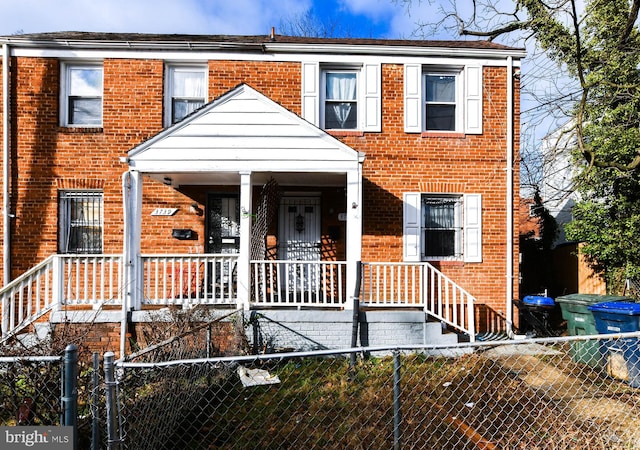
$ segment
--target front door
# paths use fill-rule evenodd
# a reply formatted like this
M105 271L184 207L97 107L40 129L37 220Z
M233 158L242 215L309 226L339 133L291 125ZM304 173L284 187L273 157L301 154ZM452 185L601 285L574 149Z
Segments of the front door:
M281 199L279 211L278 255L280 260L312 262L321 260L321 213L319 196L286 196ZM315 264L299 264L293 263L288 266L287 275L282 282L282 287L291 292L309 291L314 292L318 291L320 282L319 275L319 267Z
M239 195L231 194L209 194L207 197L206 244L205 252L219 254L235 254L239 253L240 228ZM208 283L209 289L213 289L213 285L230 287L235 275L235 262L231 260L220 260L215 263L210 263L207 272L209 276Z

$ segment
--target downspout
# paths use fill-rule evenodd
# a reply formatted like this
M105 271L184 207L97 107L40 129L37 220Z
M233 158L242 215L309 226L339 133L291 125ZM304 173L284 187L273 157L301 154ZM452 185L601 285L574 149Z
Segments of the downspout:
M3 285L7 285L11 280L11 221L9 191L10 178L9 177L9 158L10 154L9 145L9 118L10 114L9 105L9 77L10 51L8 43L4 43L2 57L3 65L2 86L3 100L2 104L3 118L2 122L3 138L2 146L3 158L3 191L2 195L3 201L3 276L4 280Z
M128 306L130 298L129 292L132 288L131 283L130 263L129 258L131 254L129 235L131 231L129 204L130 204L131 176L130 170L123 173L122 181L123 203L123 220L124 224L123 235L123 252L122 256L123 272L123 283L124 291L122 294L122 309L120 343L120 359L124 361L126 348L126 338L128 323Z
M509 337L513 337L513 291L514 270L513 264L514 258L513 240L514 226L514 204L513 167L514 145L514 128L513 124L514 118L514 106L513 59L510 55L507 59L507 108L506 153L506 201L507 209L506 228L507 238L506 242L507 246L506 259L506 332Z

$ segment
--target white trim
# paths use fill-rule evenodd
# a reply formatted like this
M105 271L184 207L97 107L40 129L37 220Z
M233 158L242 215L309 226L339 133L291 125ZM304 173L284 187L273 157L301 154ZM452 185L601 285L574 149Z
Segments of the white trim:
M382 109L381 101L382 77L381 64L377 63L368 63L363 65L362 70L360 88L361 93L360 98L362 105L359 109L359 112L362 111L362 129L366 132L382 132L381 124L382 118L381 107Z
M482 262L482 196L479 194L466 194L463 196L464 208L464 225L463 234L464 246L463 257L465 262L470 262L477 263Z
M171 51L114 50L106 49L79 49L75 50L59 49L17 48L11 47L11 56L28 57L46 57L66 59L126 59L161 60L171 62L184 62L188 63L231 60L238 61L301 62L316 62L321 58L339 64L363 64L367 63L398 64L412 63L417 64L450 66L455 65L474 65L503 67L507 66L506 58L511 54L515 58L525 58L526 52L495 51L490 55L479 53L465 55L452 52L447 56L443 56L448 49L437 49L427 54L414 54L392 52L388 54L381 52L377 54L331 54L318 55L310 51L306 54L302 53L253 53L231 52L222 50L218 52L193 50ZM513 60L513 67L520 67L520 60Z
M483 70L482 66L466 66L464 72L464 132L467 134L482 134L483 130Z
M421 227L421 198L422 194L418 192L408 192L403 194L404 207L403 208L403 255L404 261L416 262L422 260Z
M404 65L404 129L406 133L421 133L423 129L422 98L422 65L412 63Z
M464 71L458 68L444 68L428 66L423 66L421 76L421 108L422 120L421 129L426 132L445 133L463 133L466 125L463 126L463 120L465 117L464 111L463 90L465 76ZM427 97L427 91L426 84L428 76L442 76L455 78L455 117L454 130L445 130L427 129L427 122L428 118L426 113ZM439 104L449 104L444 102L431 102Z
M59 101L59 125L63 127L74 128L100 128L103 126L104 112L104 67L102 61L90 61L84 60L63 61L60 65L60 78ZM79 123L73 124L69 123L69 103L68 99L70 87L70 81L69 70L74 68L100 69L102 73L102 89L100 94L101 110L100 124L85 124Z
M320 123L320 74L319 61L304 62L301 67L302 76L301 85L302 107L302 117L314 126L319 127Z

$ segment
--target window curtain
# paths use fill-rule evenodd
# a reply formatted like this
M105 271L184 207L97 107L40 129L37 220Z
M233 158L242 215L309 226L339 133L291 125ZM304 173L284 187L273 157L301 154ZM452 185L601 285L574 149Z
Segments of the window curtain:
M173 78L173 90L174 106L180 110L175 113L180 118L185 117L203 105L205 96L205 78L202 71L174 71ZM176 99L182 99L187 101L174 102Z
M339 103L333 103L329 106L331 109L343 129L356 99L356 76L352 73L329 73L326 78L327 100L342 100L347 102Z
M453 229L455 226L455 200L448 200L424 199L425 228L436 228Z

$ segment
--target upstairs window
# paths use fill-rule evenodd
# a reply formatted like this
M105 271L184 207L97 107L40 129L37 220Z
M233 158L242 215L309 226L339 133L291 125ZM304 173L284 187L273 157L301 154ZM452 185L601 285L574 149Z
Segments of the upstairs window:
M424 78L425 80L425 91L426 95L425 104L425 129L428 131L456 131L457 127L457 98L456 91L457 79L456 75L450 74L426 74Z
M102 125L103 100L103 67L98 64L69 64L63 64L62 79L62 86L61 125L66 126L77 126L98 127Z
M426 66L414 63L405 65L404 76L404 127L406 133L431 133L435 132L448 133L482 134L482 66L478 65L459 67Z
M62 191L59 195L59 252L64 253L80 253L93 254L102 252L103 228L103 194L99 191Z
M169 66L167 71L166 96L165 110L167 111L166 118L166 125L169 126L181 120L185 117L205 104L207 97L207 66Z
M381 63L373 63L351 64L341 66L333 63L325 64L318 62L303 62L302 67L302 117L309 122L316 126L324 129L337 131L344 130L362 132L381 132Z
M349 129L353 130L358 129L358 104L357 73L354 71L325 71L324 74L324 129Z

